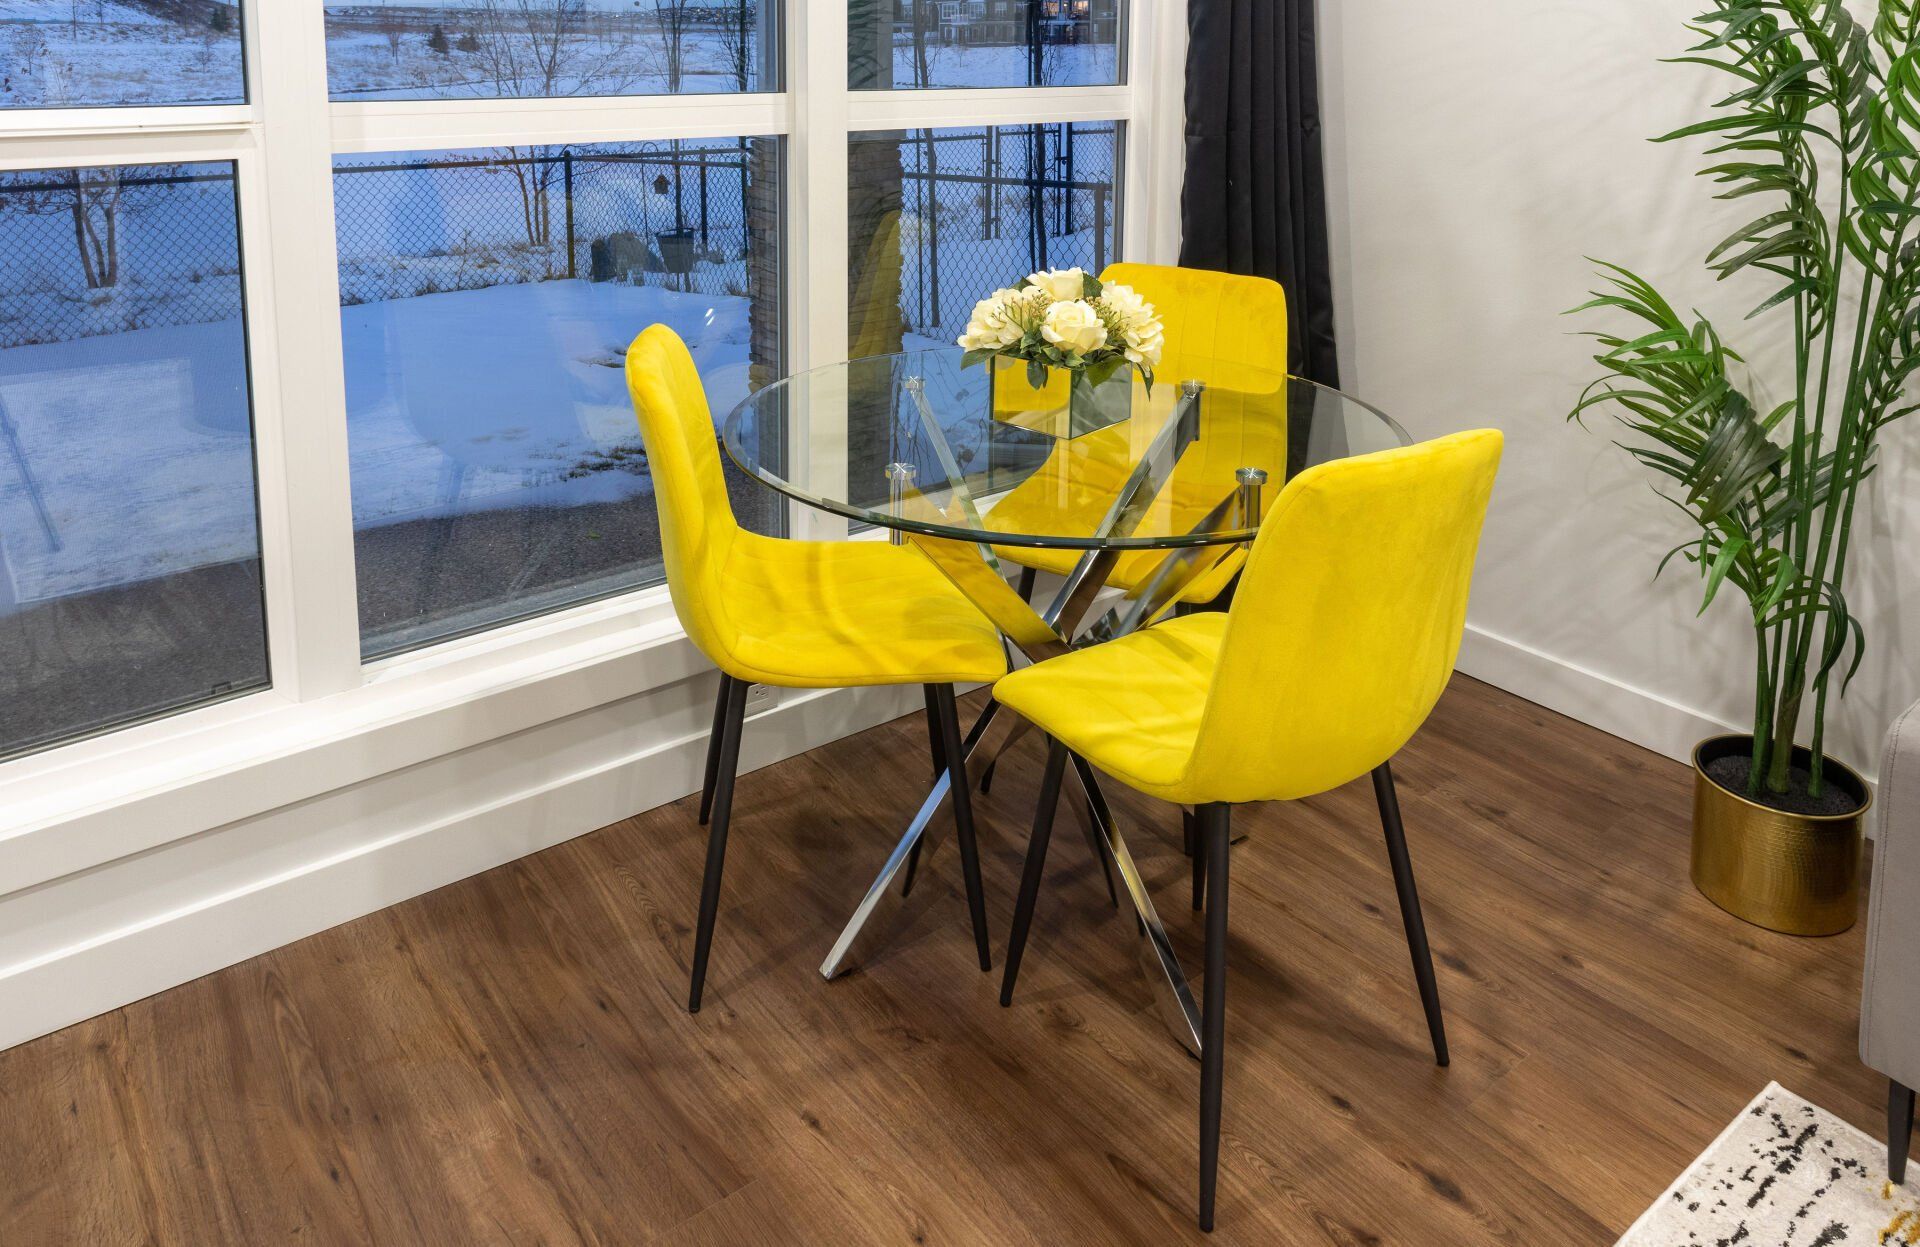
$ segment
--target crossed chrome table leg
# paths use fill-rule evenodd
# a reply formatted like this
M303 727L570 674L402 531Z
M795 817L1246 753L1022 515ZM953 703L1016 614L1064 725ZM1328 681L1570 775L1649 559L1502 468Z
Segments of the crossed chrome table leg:
M946 539L914 537L915 542L999 624L1012 643L1034 662L1065 652L1113 568L1111 550L1088 551L1072 571L1047 612L1037 612L1007 586L989 549ZM1072 765L1103 866L1119 874L1126 918L1138 937L1141 964L1169 1033L1195 1058L1201 1053L1199 1012L1189 984L1092 767L1076 755ZM899 916L921 859L930 855L945 832L945 821L934 818L950 794L951 773L942 771L821 965L821 975L832 980L857 962L856 945L874 943L892 923L876 916L885 908ZM1169 555L1145 584L1090 625L1084 634L1093 641L1112 640L1152 621L1170 608L1190 582L1225 556L1222 546L1188 548ZM1165 426L1121 490L1098 533L1120 537L1131 531L1193 437L1200 390L1189 386L1178 412ZM1196 526L1196 531L1241 526L1245 516L1258 516L1263 471L1244 469L1239 487ZM991 700L961 745L966 762L980 752L1001 709ZM891 469L898 505L905 502L913 474ZM922 407L936 453L947 450L937 425ZM1021 729L1017 728L987 756L996 757ZM971 511L971 498L961 498L961 505ZM995 582L1005 598L990 590Z

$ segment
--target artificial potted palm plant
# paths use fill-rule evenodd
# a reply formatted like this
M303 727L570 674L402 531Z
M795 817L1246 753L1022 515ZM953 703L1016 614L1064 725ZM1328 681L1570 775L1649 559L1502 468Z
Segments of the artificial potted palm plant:
M1624 428L1623 448L1662 479L1662 494L1691 520L1690 536L1671 552L1696 567L1704 584L1702 612L1731 586L1746 600L1755 642L1753 731L1704 741L1695 752L1693 880L1710 899L1749 922L1804 935L1846 930L1856 915L1860 833L1870 793L1857 774L1826 754L1825 716L1860 663L1867 637L1846 601L1856 508L1883 430L1915 409L1905 391L1920 354L1920 0L1882 0L1869 28L1835 0L1722 0L1689 26L1703 41L1675 60L1725 74L1730 90L1710 117L1655 140L1708 139L1706 177L1721 188L1718 198L1755 204L1757 215L1712 248L1705 263L1721 279L1757 279L1763 295L1747 317L1792 317L1793 365L1773 382L1784 400L1763 411L1750 397L1747 365L1704 316L1682 316L1651 284L1622 266L1602 265L1603 286L1577 312L1613 312L1626 320L1595 334L1603 375L1580 396L1572 417L1604 407Z

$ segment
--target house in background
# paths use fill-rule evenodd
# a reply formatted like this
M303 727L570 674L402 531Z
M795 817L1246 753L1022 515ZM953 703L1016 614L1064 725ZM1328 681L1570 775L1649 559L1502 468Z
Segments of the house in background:
M918 27L930 17L942 44L969 46L1027 46L1036 41L1042 44L1112 43L1117 28L1119 0L1042 0L1037 4L1023 0L896 0L896 38L911 38Z

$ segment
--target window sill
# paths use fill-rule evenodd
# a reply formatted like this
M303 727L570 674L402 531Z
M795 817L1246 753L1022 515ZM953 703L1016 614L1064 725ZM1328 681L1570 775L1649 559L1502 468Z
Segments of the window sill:
M695 677L711 668L675 620L666 590L660 586L368 665L358 689L302 704L271 690L19 759L0 767L9 798L0 820L0 894L13 892L587 710Z

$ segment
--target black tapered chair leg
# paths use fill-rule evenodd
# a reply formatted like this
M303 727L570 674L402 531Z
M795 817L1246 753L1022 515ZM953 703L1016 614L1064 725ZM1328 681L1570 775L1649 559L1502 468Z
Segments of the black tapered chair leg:
M1191 884L1191 906L1194 912L1200 912L1204 907L1206 859L1203 846L1199 842L1197 831L1197 819L1194 809L1181 807L1183 830L1183 851L1190 860Z
M721 746L717 761L707 855L698 915L688 1008L691 1014L700 1010L708 961L719 900L748 685L745 681L735 680L730 685L721 717Z
M1050 739L1048 757L1043 776L1042 787L1025 863L1003 975L1000 1004L1010 1006L1039 891L1067 757L1066 747L1058 741Z
M719 766L721 743L727 705L734 678L721 672L706 757L699 817L700 825L707 826L711 813L715 783Z
M947 769L943 736L934 686L926 684L923 688L934 778L935 782ZM903 870L901 897L909 896L915 884L924 841L924 836L914 842Z
M1895 1080L1890 1080L1887 1116L1888 1122L1888 1172L1890 1181L1896 1185L1904 1183L1911 1138L1915 1122L1915 1091Z
M1216 803L1196 808L1197 833L1207 864L1207 883L1201 1049L1199 1227L1210 1233L1214 1227L1224 1075L1224 1048L1231 805Z
M1018 580L1017 591L1023 600L1031 602L1033 593L1037 580L1037 569L1029 567L1023 569Z
M952 684L927 685L930 697L934 700L950 779L950 799L979 962L982 971L991 970L990 948L984 901L984 891L972 813L970 788L954 690Z
M1389 762L1371 772L1410 955L1435 1054L1436 1065L1444 1067L1449 1064L1448 1046L1433 964Z
M926 709L926 720L929 736L934 779L947 770L943 735L940 729L938 708L932 686L924 686Z
M1195 849L1190 858L1191 884L1191 907L1194 912L1200 912L1204 909L1207 885L1206 868L1206 856L1203 845L1196 843Z

